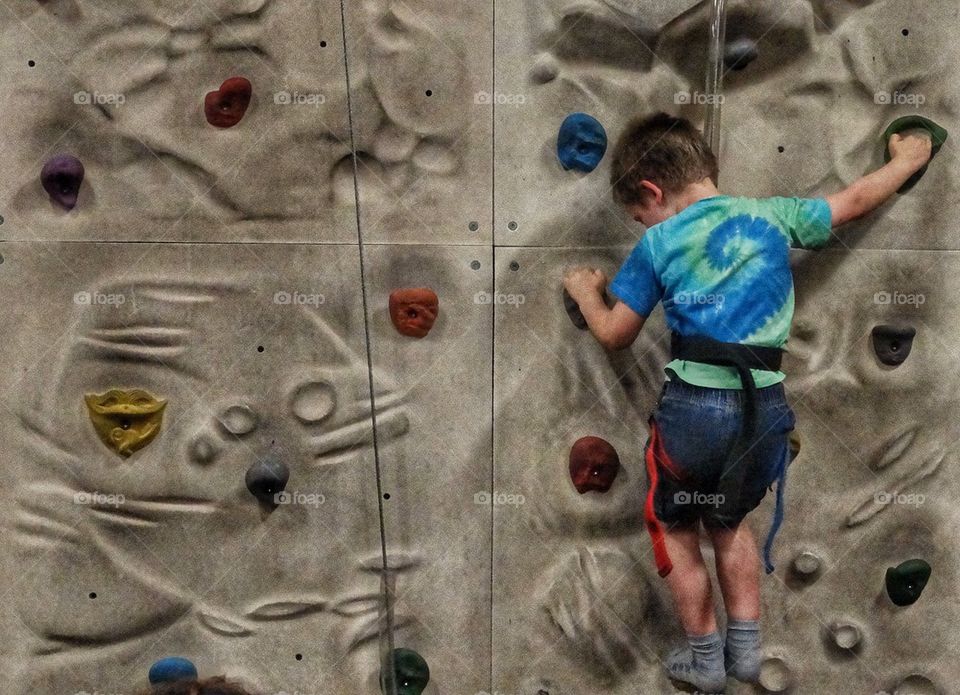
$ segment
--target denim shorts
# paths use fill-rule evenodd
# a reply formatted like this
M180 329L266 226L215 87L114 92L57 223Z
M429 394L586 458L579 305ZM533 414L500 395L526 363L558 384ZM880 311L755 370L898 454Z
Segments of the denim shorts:
M722 389L697 386L675 379L665 383L651 420L651 426L656 426L658 449L666 460L657 463L657 482L653 499L653 509L658 520L668 527L690 525L702 521L705 527L735 527L757 506L790 460L789 435L795 426L795 415L787 402L782 382L757 390L756 408L757 416L755 437L747 444L747 454L735 462L727 460L740 432L746 395L742 389ZM732 465L744 466L742 473L743 484L736 490L719 491L721 474ZM652 440L648 438L645 450L649 449ZM648 486L651 481L649 468L647 475Z

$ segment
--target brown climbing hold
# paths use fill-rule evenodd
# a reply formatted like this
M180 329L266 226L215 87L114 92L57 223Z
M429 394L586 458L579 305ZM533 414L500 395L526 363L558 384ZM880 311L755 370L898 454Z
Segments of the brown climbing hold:
M429 333L435 322L438 314L438 297L430 288L404 288L393 291L389 298L389 311L391 319L398 332L406 336L417 338L423 338Z
M569 458L569 468L570 476L577 491L581 494L594 490L601 492L607 492L612 485L620 467L619 457L614 447L606 441L598 437L586 436L577 440L571 448Z
M244 115L250 102L252 93L252 85L245 77L232 77L225 80L218 90L209 92L205 95L204 106L206 119L211 125L221 128L229 128L240 122Z

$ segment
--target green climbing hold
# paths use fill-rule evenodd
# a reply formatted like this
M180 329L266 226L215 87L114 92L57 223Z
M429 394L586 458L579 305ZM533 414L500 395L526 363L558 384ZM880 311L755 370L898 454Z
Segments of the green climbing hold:
M917 602L931 575L932 569L928 563L921 559L913 559L904 562L897 566L888 569L886 573L886 588L888 595L893 603L898 606L907 606Z
M423 657L413 650L404 648L397 648L392 651L393 671L393 684L390 683L390 664L388 659L381 669L380 683L382 692L386 695L421 695L429 681L429 668Z
M895 119L887 128L882 136L885 144L885 162L890 162L890 157L888 145L890 137L894 134L913 129L921 129L929 133L932 142L931 159L935 156L949 136L946 130L934 122L924 117L917 115L911 115ZM910 177L897 192L902 194L910 190L924 174L930 162Z

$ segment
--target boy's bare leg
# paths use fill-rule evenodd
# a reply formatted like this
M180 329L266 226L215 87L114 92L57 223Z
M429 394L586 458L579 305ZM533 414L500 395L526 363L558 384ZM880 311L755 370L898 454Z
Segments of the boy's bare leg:
M699 525L687 527L677 527L665 531L665 539L668 553L674 569L666 578L683 627L687 635L705 635L717 630L717 625L710 577L700 549Z
M760 575L760 560L754 535L745 523L731 529L725 528L715 528L707 529L715 550L716 566L720 587L728 617L733 620L758 620L760 615L759 579Z
M760 560L754 535L745 523L733 528L707 529L715 548L716 568L728 618L724 653L726 670L738 680L754 683L759 678L760 660L760 599L759 592Z
M666 659L666 670L672 678L696 686L700 692L719 692L723 690L726 682L722 641L718 633L710 577L700 549L698 524L691 527L677 527L665 532L666 547L674 569L666 578L689 644L672 652Z

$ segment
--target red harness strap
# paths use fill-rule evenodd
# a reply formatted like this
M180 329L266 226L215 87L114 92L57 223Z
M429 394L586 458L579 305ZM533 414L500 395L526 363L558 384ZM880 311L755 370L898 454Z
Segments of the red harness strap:
M645 504L645 522L653 543L654 556L659 575L664 578L672 571L673 567L667 551L663 527L656 515L654 507L654 501L656 489L659 480L658 461L670 468L669 461L663 448L658 433L655 421L651 417L649 422L650 430L650 438L645 454L646 465L650 480L650 485Z

